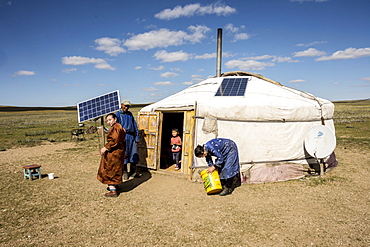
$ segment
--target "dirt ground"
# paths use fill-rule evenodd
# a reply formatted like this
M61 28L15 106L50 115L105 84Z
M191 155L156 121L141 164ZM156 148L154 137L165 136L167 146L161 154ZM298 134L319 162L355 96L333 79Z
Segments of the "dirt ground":
M191 182L188 177L172 171L155 171L143 172L141 177L124 182L118 198L103 198L106 187L96 180L96 174L100 158L97 147L93 143L83 142L67 142L56 144L49 144L36 147L15 149L0 152L1 175L0 238L0 246L366 246L370 246L369 197L369 174L370 156L367 151L358 151L349 147L338 146L336 150L339 166L321 178L311 178L277 183L247 184L236 189L232 195L223 197L217 195L207 196L202 184ZM42 165L43 178L30 181L23 179L22 165L37 164ZM46 175L51 172L55 173L55 179L50 181Z

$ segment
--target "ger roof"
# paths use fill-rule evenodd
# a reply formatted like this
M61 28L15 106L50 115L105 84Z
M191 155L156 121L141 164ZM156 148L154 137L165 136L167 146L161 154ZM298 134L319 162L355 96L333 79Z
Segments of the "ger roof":
M178 110L193 109L197 108L197 115L205 117L212 117L220 119L249 120L281 120L315 119L320 118L322 109L325 116L332 117L333 111L332 103L326 100L318 98L308 93L293 89L257 74L239 71L226 73L219 77L209 78L197 84L191 86L179 92L157 102L143 108L140 112L144 112L159 110ZM217 93L225 79L243 79L247 82L245 93L234 96L223 96ZM323 105L331 106L322 108Z

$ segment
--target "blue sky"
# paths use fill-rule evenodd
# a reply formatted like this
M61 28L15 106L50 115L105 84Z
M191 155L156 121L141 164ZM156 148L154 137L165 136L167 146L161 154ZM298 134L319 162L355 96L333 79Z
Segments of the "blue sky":
M217 28L223 28L223 43L222 72L239 70L262 74L287 86L311 93L316 96L332 100L363 99L370 97L370 0L276 0L172 1L79 0L0 0L0 105L27 106L68 106L118 89L122 99L129 99L133 103L148 103L157 101L216 74L216 50Z

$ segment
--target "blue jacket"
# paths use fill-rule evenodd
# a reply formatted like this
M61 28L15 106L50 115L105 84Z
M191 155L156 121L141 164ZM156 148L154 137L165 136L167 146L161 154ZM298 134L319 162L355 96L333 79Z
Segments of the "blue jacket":
M227 179L232 177L241 171L240 170L239 159L237 146L236 146L235 142L229 139L221 138L216 138L207 142L204 146L207 153L206 160L209 166L213 166L213 165L217 167L219 171L221 179ZM217 157L214 163L211 156Z
M121 110L119 110L116 114L118 121L121 125L126 131L126 135L130 135L134 136L135 140L135 142L139 142L140 141L139 137L139 133L137 125L133 116L131 112L130 111L124 112Z

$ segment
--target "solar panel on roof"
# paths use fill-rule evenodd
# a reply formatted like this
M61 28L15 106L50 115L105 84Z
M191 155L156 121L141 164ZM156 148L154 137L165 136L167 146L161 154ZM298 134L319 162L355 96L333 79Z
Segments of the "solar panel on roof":
M215 95L216 96L244 96L245 92L247 86L248 78L224 78L218 90Z
M109 113L117 111L120 109L120 105L119 90L117 90L97 97L95 98L84 101L77 104L78 114L78 118L79 122L83 122L92 119L105 115Z

